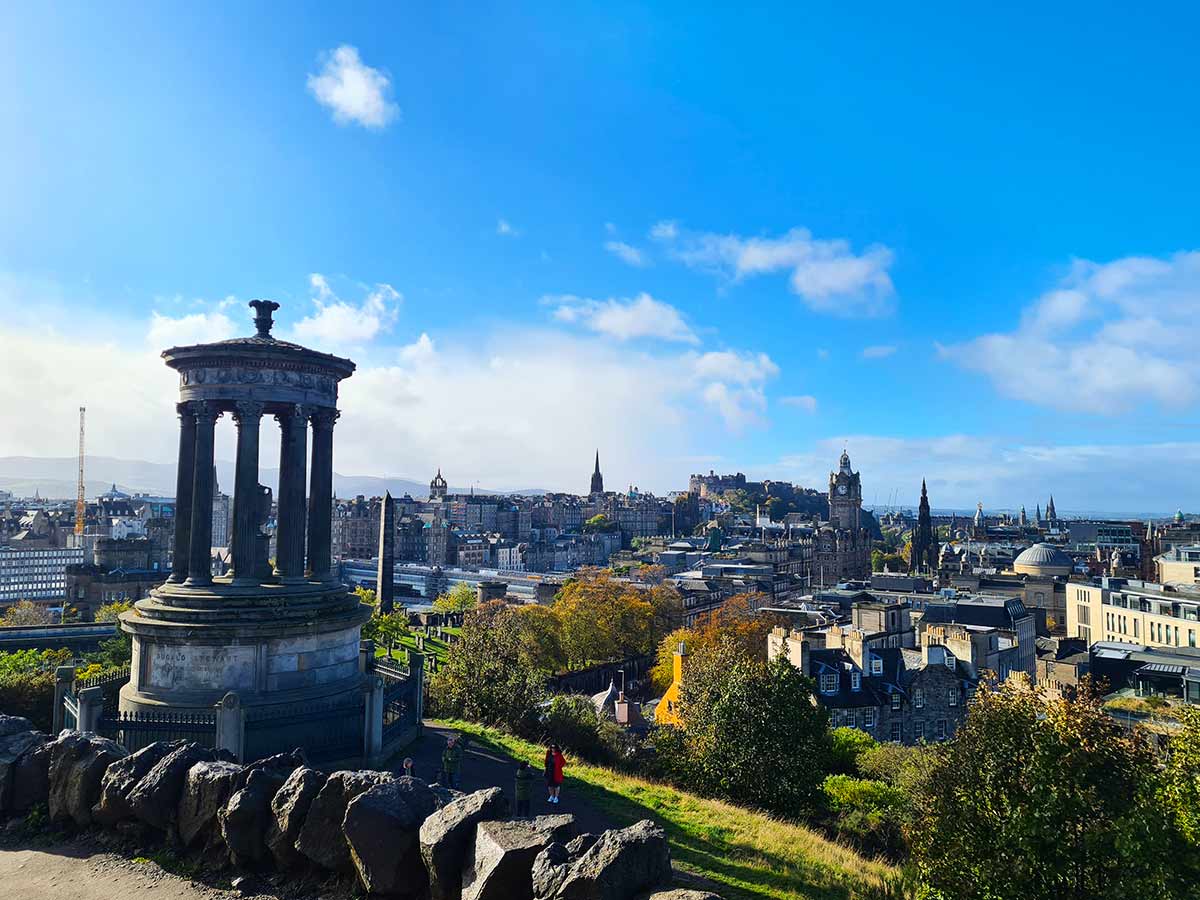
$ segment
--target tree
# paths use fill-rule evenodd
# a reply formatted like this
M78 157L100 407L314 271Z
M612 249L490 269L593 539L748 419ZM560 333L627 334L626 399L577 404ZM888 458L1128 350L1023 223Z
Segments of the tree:
M1200 880L1200 710L1190 706L1180 712L1181 728L1173 734L1168 745L1168 756L1164 772L1161 805L1173 823L1182 843L1182 852L1177 855L1177 873L1181 879L1193 884Z
M394 612L377 616L376 637L385 642L389 657L391 656L395 643L409 633L407 614L402 612Z
M121 614L134 608L132 602L127 600L120 601L115 601L102 605L96 612L94 618L95 622L102 623L117 622Z
M49 610L28 600L20 600L8 608L0 619L0 624L7 626L37 626L53 624L53 617Z
M552 674L562 671L566 665L566 659L562 648L561 627L558 617L551 607L539 605L526 605L514 608L521 657L531 667L541 672Z
M734 642L746 657L766 661L766 639L772 628L784 622L779 617L761 615L756 611L767 599L765 594L756 592L734 595L713 611L700 615L692 626L671 631L658 643L656 661L651 673L651 681L657 691L664 691L672 679L674 654L680 642L686 643L690 653L713 647L724 638Z
M656 729L655 738L657 756L673 779L706 793L796 818L814 811L820 803L822 782L828 771L829 743L828 713L814 701L811 682L783 659L768 663L749 658L732 640L725 641L692 655L681 691L680 708L681 726Z
M490 725L499 725L519 731L530 726L537 705L544 697L544 678L523 656L515 610L501 601L491 601L465 613L459 640L450 646L445 662L429 682L432 711L439 715L458 717Z
M461 613L474 608L478 605L477 595L474 589L465 582L458 582L447 592L436 598L433 604L434 610L440 613Z
M1140 735L1128 733L1102 709L1102 701L1085 681L1073 696L1051 700L1031 688L1025 679L1011 677L998 688L981 687L957 736L936 755L927 777L915 792L916 806L910 837L915 870L924 887L935 897L1011 900L1172 897L1170 878L1175 866L1172 828L1155 801L1160 778L1153 753Z
M618 526L614 523L604 514L597 514L588 519L583 525L583 530L585 533L598 532L609 532L617 530Z
M563 587L556 598L553 609L560 623L563 652L570 668L583 668L590 664L619 660L651 652L654 642L655 608L647 597L655 590L667 590L664 586L645 592L613 578L608 570L585 569ZM663 594L660 602L667 605L669 594Z

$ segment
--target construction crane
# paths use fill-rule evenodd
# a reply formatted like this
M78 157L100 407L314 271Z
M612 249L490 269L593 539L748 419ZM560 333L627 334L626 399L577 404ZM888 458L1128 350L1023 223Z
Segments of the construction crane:
M84 480L85 422L86 407L80 406L79 412L78 476L74 534L83 536L86 516L85 484Z

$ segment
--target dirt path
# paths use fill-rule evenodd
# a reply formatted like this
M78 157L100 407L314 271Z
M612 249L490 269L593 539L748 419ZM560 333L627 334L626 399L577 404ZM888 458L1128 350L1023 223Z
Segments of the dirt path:
M502 788L510 800L513 796L516 762L503 753L472 744L468 745L462 764L460 789L468 792L495 786ZM567 813L575 815L579 830L596 833L615 826L601 811L564 789L559 805L547 804L540 770L538 772L531 807L532 815ZM422 737L405 752L413 758L417 777L431 781L436 780L441 764L441 758L450 730L434 726L427 720ZM394 760L394 770L399 771L403 757Z

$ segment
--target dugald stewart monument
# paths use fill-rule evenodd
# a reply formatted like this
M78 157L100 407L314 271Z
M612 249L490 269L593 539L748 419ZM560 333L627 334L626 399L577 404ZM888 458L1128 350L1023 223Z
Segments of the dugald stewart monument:
M249 713L257 707L289 707L295 704L353 702L362 694L364 676L359 667L360 628L371 612L335 577L331 561L332 458L339 382L353 374L355 363L272 337L274 301L254 300L256 334L215 343L175 347L162 352L165 364L179 372L179 438L174 565L169 579L121 618L121 627L132 636L131 676L119 695L121 712L210 710L232 691ZM230 415L237 429L231 572L214 578L211 559L215 427L224 415ZM276 557L268 559L268 536L261 530L271 507L271 490L259 483L260 434L265 423L278 425L281 436ZM279 736L283 745L305 744L302 724Z

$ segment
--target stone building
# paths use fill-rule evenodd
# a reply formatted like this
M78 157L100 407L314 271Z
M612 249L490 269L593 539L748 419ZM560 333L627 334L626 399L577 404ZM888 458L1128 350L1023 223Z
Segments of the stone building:
M871 539L869 531L862 525L862 488L860 474L852 470L848 454L845 450L840 458L838 470L829 474L829 522L821 527L816 535L813 562L813 576L820 585L832 585L842 581L866 578L870 572Z
M878 740L909 744L950 739L965 718L968 702L977 686L978 678L945 647L929 644L917 649L894 646L901 638L898 633L870 633L859 627L834 626L840 638L836 646L820 646L819 634L776 628L768 638L769 658L784 657L816 682L816 700L829 710L831 727L853 727L867 732Z
M910 569L915 572L935 573L940 569L939 550L936 532L933 526L925 479L922 483L917 522L912 534L912 543Z
M133 646L130 681L119 692L122 712L205 712L234 692L249 720L299 707L351 708L362 702L365 684L359 661L360 630L370 613L338 579L332 565L333 441L339 382L354 373L354 362L283 341L271 336L273 301L254 301L256 334L247 338L170 348L162 354L167 365L178 373L180 386L175 553L169 578L121 618L121 628L131 635ZM214 443L218 419L231 414L237 431L230 574L214 578L211 562ZM275 420L281 432L275 566L269 565L268 536L262 531L272 506L271 491L259 483L259 437L264 416ZM315 715L284 730L269 730L258 736L255 751L262 755L301 746L321 747L330 739L325 722Z
M65 591L66 603L75 609L81 621L93 621L95 613L101 606L109 603L141 600L149 594L150 590L162 584L168 573L161 564L153 542L145 538L126 539L98 538L95 542L91 562L67 565L65 573Z

